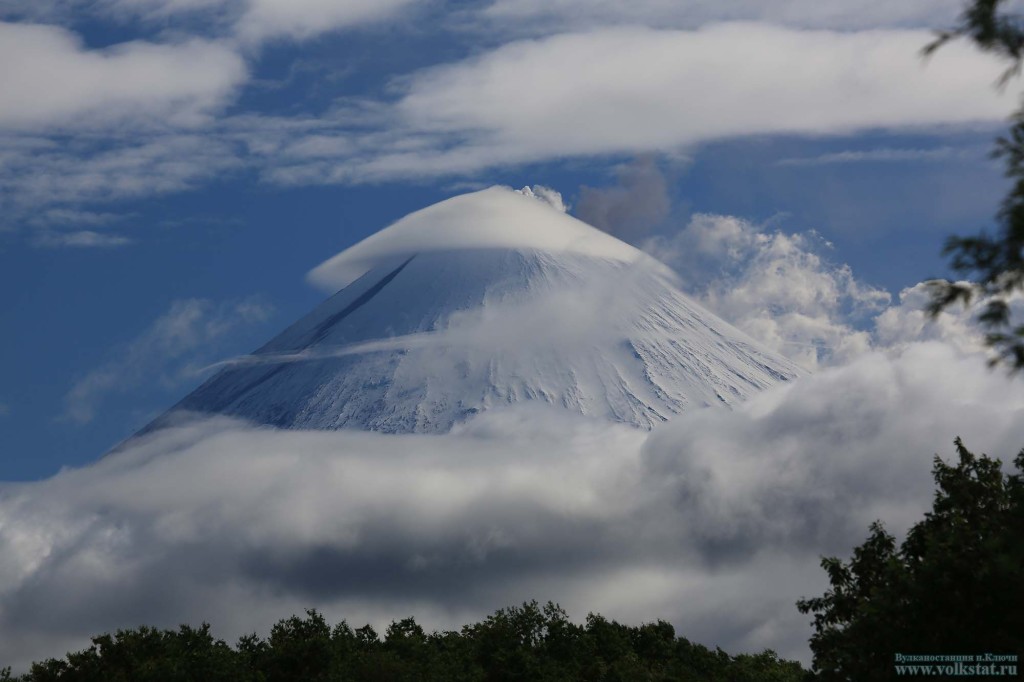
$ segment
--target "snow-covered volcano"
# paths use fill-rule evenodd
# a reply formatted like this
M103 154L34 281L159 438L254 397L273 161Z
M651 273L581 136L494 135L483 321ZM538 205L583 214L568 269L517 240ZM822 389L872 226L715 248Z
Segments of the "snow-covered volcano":
M180 412L225 414L286 428L365 429L389 432L444 432L477 411L528 401L648 428L682 411L710 405L734 405L764 388L803 373L793 363L764 348L678 291L667 268L640 251L557 210L541 200L505 188L495 187L446 200L410 215L322 264L309 275L316 284L341 290L253 354L227 364L153 426Z

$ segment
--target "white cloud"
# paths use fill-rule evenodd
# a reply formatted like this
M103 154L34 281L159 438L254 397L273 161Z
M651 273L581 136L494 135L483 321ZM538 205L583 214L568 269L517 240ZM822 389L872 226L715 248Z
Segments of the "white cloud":
M127 15L153 19L166 19L173 16L177 18L194 13L214 12L235 18L244 11L245 6L249 4L246 0L101 0L94 9L116 16L123 16Z
M100 212L61 208L52 208L41 212L31 218L31 222L35 225L48 227L57 226L104 226L127 219L129 215L106 212Z
M830 245L813 232L791 234L732 216L695 214L684 228L670 236L659 235L646 239L642 248L673 268L680 278L683 289L711 310L762 343L810 370L840 364L873 350L898 354L917 343L936 341L965 353L986 354L985 331L976 318L978 307L952 306L934 318L926 312L931 297L925 282L903 289L894 303L889 293L857 279L849 265L833 263L826 256ZM1010 298L1012 319L1024 318L1024 294Z
M831 262L827 256L832 246L815 232L787 233L768 224L757 224L732 215L694 214L682 229L674 229L667 216L676 211L668 192L668 177L653 159L643 157L619 169L619 184L601 188L582 187L576 215L607 231L618 234L673 268L684 291L762 343L809 369L844 363L872 349L900 352L909 345L924 341L940 341L964 352L986 353L985 331L976 319L977 308L952 307L933 318L925 312L931 299L925 282L902 290L895 305L889 293L857 279L849 265ZM1011 298L1012 319L1024 316L1024 294Z
M0 89L5 95L0 101L0 128L37 130L52 127L106 126L143 123L153 125L197 125L220 109L247 78L246 65L237 54L223 45L197 39L177 44L158 44L136 41L99 50L86 48L74 34L57 26L0 22Z
M829 246L814 233L794 234L773 231L733 216L695 214L686 227L670 237L659 236L648 239L643 248L672 267L681 276L684 288L713 311L769 347L810 369L845 361L872 348L871 334L863 329L866 321L889 306L890 294L858 281L849 266L832 264L819 253Z
M531 186L527 186L515 191L520 194L539 200L561 213L568 213L568 208L563 199L561 193L551 188L541 185L535 185Z
M968 157L969 153L964 150L959 150L949 147L940 147L932 149L899 149L885 148L857 151L846 151L824 154L812 157L798 157L782 159L775 163L781 166L810 166L834 164L861 163L914 162L942 161Z
M244 161L237 145L228 140L207 137L198 134L154 133L121 140L102 139L98 142L87 137L64 145L48 145L38 138L0 138L0 201L17 210L14 216L36 224L39 207L50 206L66 212L56 216L67 218L82 211L74 206L83 204L151 196L190 189L201 182L223 177L243 167Z
M1001 72L1000 64L960 43L949 45L926 62L920 52L933 36L922 30L814 31L751 23L708 25L696 30L670 30L636 27L605 28L512 42L462 61L427 68L395 80L396 101L348 101L320 118L280 123L249 117L235 132L248 140L268 182L280 184L351 184L412 177L469 174L486 168L581 156L612 154L678 153L684 147L723 138L766 134L847 134L870 128L901 129L942 125L966 126L1003 119L1015 103L991 87Z
M239 41L246 47L257 47L265 41L275 39L306 40L329 32L402 16L403 11L415 6L431 4L433 0L93 0L8 0L7 7L0 9L0 18L72 23L75 18L88 14L100 20L128 23L139 20L157 25L175 21L177 30L218 36L224 40Z
M396 78L381 99L343 99L322 115L223 114L249 77L242 53L254 55L229 36L242 31L251 45L276 38L298 39L376 19L404 16L412 1L338 3L316 0L292 3L257 0L234 3L119 0L102 6L151 16L210 11L228 23L207 32L221 38L158 43L136 41L102 49L87 48L73 33L55 26L0 23L1 85L8 94L0 104L0 150L0 199L16 207L77 209L88 203L185 190L239 168L253 168L265 182L282 185L351 184L408 178L468 175L486 168L604 154L676 153L688 146L726 137L763 134L846 134L866 128L902 129L909 126L962 125L1000 120L1014 103L991 88L1001 65L961 44L950 44L925 64L919 51L932 37L924 30L883 29L855 31L805 30L753 23L715 24L687 31L637 26L600 28L508 43L457 62L431 67ZM886 160L907 157L907 151L889 150ZM45 137L86 129L91 135Z
M763 21L801 27L840 29L857 29L898 26L908 27L945 28L953 24L962 8L960 0L919 0L851 2L847 0L741 0L724 3L717 0L693 0L683 3L673 0L635 0L627 4L613 0L495 0L481 12L478 19L493 22L495 26L508 27L510 23L521 30L563 30L567 28L608 24L642 24L661 27L693 28L710 22L732 20Z
M927 284L920 283L904 289L899 293L899 305L888 308L874 319L874 336L877 346L898 351L914 343L925 341L938 341L964 352L982 353L986 351L985 332L975 316L980 309L977 304L968 308L959 305L951 306L934 318L926 312L931 299ZM1017 292L1008 298L1012 319L1024 319L1024 294Z
M420 150L380 152L352 172L378 175L466 172L480 167L577 155L658 151L720 138L759 134L843 134L866 128L896 128L1002 119L1015 103L992 89L1001 65L962 44L951 44L925 64L919 50L933 38L927 31L883 30L852 32L796 30L760 24L721 24L690 31L659 30L637 27L602 29L510 43L466 61L430 68L413 75L395 109L408 133L434 135Z
M65 247L78 248L109 248L123 246L133 243L131 239L122 235L106 233L100 233L89 230L82 230L71 232L56 232L48 231L37 234L35 244L42 247L51 248L61 248Z
M251 43L257 43L273 38L307 39L331 31L389 18L417 4L424 4L424 0L250 0L235 29L242 40Z
M820 554L848 554L878 517L900 533L929 507L931 455L951 452L950 440L959 433L972 448L1006 456L1024 440L1024 384L984 370L982 363L934 342L909 346L898 358L872 352L847 367L830 369L761 395L734 411L708 409L685 414L651 434L535 408L486 413L447 436L395 436L358 432L285 432L224 421L198 422L153 434L94 464L37 483L0 486L0 661L17 664L82 646L88 635L122 626L210 621L219 635L232 638L310 605L355 623L414 615L428 627L451 627L528 598L559 600L578 619L591 610L632 622L668 618L684 636L734 652L771 648L807 659L808 624L793 603L825 589Z
M168 311L160 317L147 329L118 352L117 357L79 379L65 397L66 417L78 423L87 423L93 419L104 397L110 393L123 392L138 388L143 382L150 384L155 375L163 385L173 387L185 379L194 379L208 362L215 343L240 327L264 322L271 313L271 307L253 298L238 303L215 305L210 301L201 299L187 299L173 302Z
M90 13L99 22L134 17L166 23L171 16L187 14L204 21L202 31L186 22L177 31L161 33L161 42L136 40L99 48L88 47L73 31L54 25L0 21L0 161L0 195L5 223L64 224L71 213L79 214L78 227L101 224L90 220L104 214L80 209L82 205L182 191L248 164L259 167L278 157L261 154L260 144L282 134L295 148L281 155L284 160L311 147L336 158L341 149L324 149L323 139L301 137L297 130L313 133L333 123L299 118L267 120L255 134L246 135L246 116L224 118L223 113L249 79L246 58L261 40L279 37L298 39L391 16L415 0L327 2L322 0L233 2L225 0L110 0L99 3L8 8L0 17L26 17L71 23ZM46 235L36 240L53 246L59 242L98 243L100 238L83 232L75 236ZM48 222L39 217L40 208L63 210L65 215ZM215 38L188 37L190 28Z
M282 185L353 184L406 178L468 175L489 167L616 153L676 153L688 146L726 137L762 134L845 134L863 129L970 124L1000 120L1014 103L991 88L1001 65L961 44L948 45L926 64L919 54L932 35L915 30L813 31L750 23L712 25L691 31L636 27L605 28L512 42L461 61L428 68L397 78L383 99L342 99L321 115L273 116L247 113L215 118L245 80L245 64L225 43L127 44L103 50L85 49L69 32L50 26L2 24L23 43L37 32L43 42L25 47L50 69L73 81L68 87L41 88L55 77L19 67L5 76L20 94L0 104L0 126L19 128L128 125L134 134L111 130L109 138L79 137L72 144L25 133L0 137L0 192L22 207L97 201L183 190L241 167L254 169L265 182ZM362 6L315 1L309 14L299 12L305 4L238 5L239 16L283 17L268 22L287 34L305 35L304 20L324 27L361 16ZM119 165L143 157L155 165L119 171ZM888 160L907 155L896 150L884 154ZM154 122L173 127L155 131Z
M813 232L791 234L732 216L695 214L684 228L670 236L657 235L640 244L645 251L674 268L684 290L711 310L767 346L810 370L843 364L870 351L882 351L897 355L921 342L938 342L959 352L992 356L985 342L986 329L977 321L978 306L951 306L934 318L927 311L931 298L926 282L902 289L895 303L889 293L857 279L849 265L833 263L826 256L830 245ZM1024 293L1010 297L1011 319L1024 319Z

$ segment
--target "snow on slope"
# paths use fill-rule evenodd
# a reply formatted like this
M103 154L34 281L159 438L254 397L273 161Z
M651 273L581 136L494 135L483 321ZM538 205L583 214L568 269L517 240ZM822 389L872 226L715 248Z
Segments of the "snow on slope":
M698 305L675 288L669 270L636 249L532 198L497 187L450 199L411 215L325 262L310 274L315 283L345 287L251 356L230 363L180 403L154 427L181 412L228 414L279 427L326 429L353 428L395 432L445 432L476 411L529 401L648 428L684 410L711 405L734 405L765 388L803 372Z
M415 212L335 256L313 270L309 276L311 282L333 293L346 286L384 260L441 250L448 251L471 249L527 249L554 254L577 254L630 263L645 257L643 252L560 211L555 210L544 200L536 198L528 188L519 192L496 186L484 190L454 197Z

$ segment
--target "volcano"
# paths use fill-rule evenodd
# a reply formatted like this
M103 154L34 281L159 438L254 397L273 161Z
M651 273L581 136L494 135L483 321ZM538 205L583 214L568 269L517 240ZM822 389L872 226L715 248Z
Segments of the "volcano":
M258 423L293 429L357 429L396 433L443 433L479 412L528 402L648 429L686 410L711 406L732 406L769 387L804 373L798 366L757 343L679 291L672 271L641 251L566 214L527 191L495 187L446 200L409 215L325 262L310 273L311 282L338 292L251 355L230 361L147 430L172 422L182 415L230 415Z

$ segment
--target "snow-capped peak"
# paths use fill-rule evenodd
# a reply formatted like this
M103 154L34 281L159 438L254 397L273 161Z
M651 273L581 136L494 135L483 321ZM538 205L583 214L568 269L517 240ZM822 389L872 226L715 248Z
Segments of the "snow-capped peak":
M323 285L344 288L248 357L233 360L150 428L173 422L178 414L222 414L285 428L322 429L354 428L390 432L446 432L481 411L528 403L648 428L686 410L708 406L732 406L768 387L802 374L801 370L709 312L677 290L666 268L636 249L557 210L535 196L496 187L446 200L402 219L326 262L312 274Z
M307 277L312 284L331 292L341 289L375 267L421 253L478 249L511 249L557 253L572 253L629 263L648 258L640 251L567 214L557 192L539 186L518 191L505 187L495 186L483 190L450 198L407 216L331 258L312 270Z

